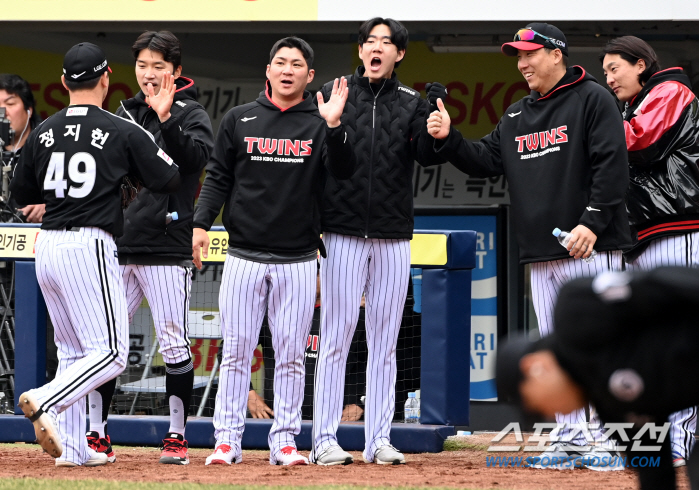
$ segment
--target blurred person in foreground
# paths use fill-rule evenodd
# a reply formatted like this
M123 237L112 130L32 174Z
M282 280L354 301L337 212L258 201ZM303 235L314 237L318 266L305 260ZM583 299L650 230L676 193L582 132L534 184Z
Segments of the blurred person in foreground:
M695 348L699 343L699 331L696 327L696 312L699 307L699 271L681 267L661 267L648 272L608 272L593 278L574 279L562 288L554 313L555 329L551 335L532 343L522 339L505 343L499 350L497 365L498 394L504 398L513 398L529 411L551 417L557 412L569 412L592 402L607 425L607 436L616 437L624 447L625 457L607 461L579 455L560 462L547 461L568 468L586 466L592 470L606 466L631 467L638 470L642 490L675 489L675 478L668 419L673 412L695 405L699 400L699 365L696 361ZM609 424L625 424L626 439L609 429ZM638 460L643 456L659 462L642 467ZM646 423L656 424L659 429L647 431ZM529 457L528 465L536 464L538 457ZM642 447L632 447L637 438Z

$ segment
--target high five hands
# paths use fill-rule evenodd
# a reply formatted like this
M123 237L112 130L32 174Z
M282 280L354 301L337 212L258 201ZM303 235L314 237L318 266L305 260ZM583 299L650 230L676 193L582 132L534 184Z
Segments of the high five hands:
M318 92L317 97L318 105L318 109L322 117L326 120L328 127L332 128L337 127L341 124L340 118L343 112L348 96L347 80L343 77L340 81L337 77L334 81L330 99L325 103L322 93Z
M170 109L174 100L174 95L176 91L175 80L175 76L169 71L163 75L160 89L157 95L155 95L153 85L149 83L147 85L147 92L145 99L146 103L155 111L158 116L161 123L163 123L170 118Z

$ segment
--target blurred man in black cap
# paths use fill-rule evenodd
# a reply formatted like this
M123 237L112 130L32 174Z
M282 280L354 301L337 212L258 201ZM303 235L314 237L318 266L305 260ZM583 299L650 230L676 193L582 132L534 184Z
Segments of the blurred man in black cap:
M533 343L521 340L504 344L500 349L497 362L498 395L516 399L529 411L547 415L579 408L589 401L593 403L606 424L629 423L626 434L633 438L639 438L645 448L641 451L632 450L632 442L627 442L627 465L636 457L660 458L657 466L638 467L642 489L675 489L675 480L669 435L654 440L652 433L643 432L646 422L663 426L671 413L699 403L699 365L696 361L696 346L699 342L696 313L699 309L699 271L680 267L663 267L645 273L617 272L571 281L561 290L554 314L555 330L552 335ZM690 460L690 479L693 474L695 461ZM647 446L660 445L659 452Z
M453 128L442 100L436 100L438 109L428 118L428 132L436 139L435 147L447 160L469 175L481 177L503 175L508 179L515 232L522 264L531 264L532 297L541 337L553 332L552 314L558 292L563 284L574 278L592 276L610 270L621 270L623 265L622 250L632 245L624 201L629 175L623 125L614 97L580 66L568 66L568 43L563 33L552 24L532 23L516 32L513 41L502 45L503 54L517 58L517 65L532 93L508 107L494 131L477 142L466 140ZM586 439L587 421L584 409L556 415L558 440L569 445L552 445L546 456L562 458L573 453L582 453L589 437L599 441L602 434L593 429ZM550 233L556 228L570 231L571 237L565 250ZM593 247L598 253L596 258L587 264L578 259L591 257ZM609 456L608 449L598 445L594 449L601 456ZM591 417L590 426L598 422Z

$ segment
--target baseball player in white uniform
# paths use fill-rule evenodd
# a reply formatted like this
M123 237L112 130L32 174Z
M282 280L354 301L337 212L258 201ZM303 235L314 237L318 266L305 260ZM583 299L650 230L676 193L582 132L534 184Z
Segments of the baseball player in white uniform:
M126 305L114 238L123 232L121 184L125 176L131 175L153 190L171 192L180 185L178 167L154 142L151 135L135 125L100 109L109 87L109 69L105 55L99 47L90 43L80 43L69 50L64 59L62 80L70 95L70 105L45 121L32 133L22 153L11 184L11 191L20 205L46 203L46 211L36 245L36 263L37 277L54 327L59 363L57 375L52 382L19 395L19 405L33 424L38 442L56 461L56 466L95 466L107 463L107 456L89 449L85 436L85 398L88 393L121 373L126 365L128 328Z
M331 172L338 178L347 178L354 169L353 152L339 119L346 99L347 85L337 81L328 102L317 108L305 86L313 80L313 51L305 41L291 36L280 40L271 49L265 92L254 102L233 108L222 120L205 180L195 209L193 247L196 266L201 267L201 249L207 257L209 228L225 202L223 219L229 238L219 297L224 345L214 417L216 447L205 464L230 464L242 460L241 441L245 423L246 402L249 391L251 358L258 341L261 324L266 310L275 354L274 395L274 421L269 435L270 463L282 465L307 465L309 460L297 452L295 438L300 432L305 379L304 356L316 298L316 258L320 243L320 202L326 177Z
M139 36L132 47L137 78L142 90L133 98L123 101L116 114L137 123L152 134L157 144L180 165L182 186L173 194L157 194L143 189L124 212L126 225L123 236L117 240L118 250L130 322L145 297L148 301L165 367L166 398L170 409L170 425L162 444L161 463L185 465L189 463L185 430L193 387L194 373L188 336L187 316L189 308L192 274L191 236L194 199L200 184L199 178L213 147L213 133L208 115L203 107L196 102L197 90L192 79L182 77L180 41L169 31L146 31ZM90 411L90 431L86 434L92 449L107 453L111 463L116 459L107 430L107 418L111 400L116 387L116 380L111 380L89 395ZM169 214L178 214L178 219L165 219Z
M357 155L357 170L351 179L342 181L329 178L324 198L323 213L323 239L329 254L321 262L321 313L320 342L315 375L312 461L320 465L337 465L353 463L353 457L339 446L336 434L343 410L343 392L347 357L357 323L362 293L367 297L365 319L368 356L364 420L366 444L363 455L365 461L380 464L403 464L405 456L390 444L390 429L395 410L396 360L397 339L407 292L410 270L410 241L413 231L412 180L414 160L423 165L443 163L443 159L435 154L424 123L429 104L414 90L401 84L394 71L404 56L408 41L408 32L402 24L392 19L373 18L361 25L359 32L359 55L363 63L353 75L346 77L350 93L342 121L348 128L348 134ZM326 98L333 85L327 83L319 93Z

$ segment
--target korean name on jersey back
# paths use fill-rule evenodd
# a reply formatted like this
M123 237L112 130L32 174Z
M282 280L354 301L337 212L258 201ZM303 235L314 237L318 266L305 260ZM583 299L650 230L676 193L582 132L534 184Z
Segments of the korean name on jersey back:
M144 186L156 192L167 184L179 170L169 157L156 145L149 134L139 126L92 105L75 105L60 111L43 122L30 136L25 150L18 166L21 175L17 182L18 196L36 202L44 202L46 206L42 229L60 229L68 227L95 226L120 237L123 232L123 220L120 187L124 176L133 175L143 182ZM30 182L24 186L21 181ZM30 183L35 178L35 185Z

